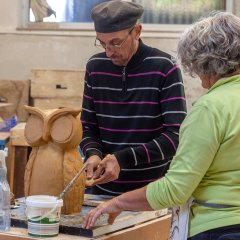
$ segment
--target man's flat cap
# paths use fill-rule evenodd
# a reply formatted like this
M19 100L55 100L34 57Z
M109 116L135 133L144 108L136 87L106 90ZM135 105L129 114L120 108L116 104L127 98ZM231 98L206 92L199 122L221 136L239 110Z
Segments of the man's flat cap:
M113 0L105 2L99 4L92 9L92 13L91 16L94 22L94 24L96 32L105 33L115 32L123 30L132 27L136 24L137 20L141 18L142 15L144 10L142 6L138 4L131 2L116 0Z

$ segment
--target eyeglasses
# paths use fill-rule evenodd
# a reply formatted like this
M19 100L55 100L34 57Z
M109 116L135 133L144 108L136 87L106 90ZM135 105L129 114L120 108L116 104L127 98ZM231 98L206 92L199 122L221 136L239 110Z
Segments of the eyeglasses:
M108 47L108 49L117 50L121 48L127 40L129 36L130 36L132 32L135 27L135 25L128 33L128 34L124 40L123 40L119 43L114 43L112 42L111 44L111 42L108 44L105 43L96 38L95 41L94 45L95 47L99 47L105 49L105 51Z

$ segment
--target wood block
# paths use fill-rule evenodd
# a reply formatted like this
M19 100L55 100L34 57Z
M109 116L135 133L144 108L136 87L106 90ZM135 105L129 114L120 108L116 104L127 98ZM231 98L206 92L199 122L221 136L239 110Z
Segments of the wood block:
M10 137L10 133L8 132L0 132L0 140L4 141L8 141L9 137Z
M82 106L82 97L77 97L79 98L34 98L33 101L33 106L37 107L41 109L53 109L63 107L77 108L81 108Z
M7 118L11 118L14 114L16 114L19 122L24 121L26 121L28 114L23 108L24 105L28 105L29 103L29 95L30 81L28 80L0 80L0 95L1 101L7 103L11 103L11 106L1 107L0 112L1 117Z
M125 211L124 211L117 217L114 223L115 224L109 225L107 223L107 216L103 214L101 217L103 218L103 223L105 220L105 225L100 226L96 226L92 231L93 233L93 237L101 236L102 235L126 228L140 224L144 222L149 221L153 219L167 215L168 211L168 209L161 209L163 210L135 212ZM101 223L101 218L99 220Z
M14 105L11 103L1 103L0 101L0 107L6 107Z
M12 174L14 175L13 184L11 181L12 188L13 189L11 189L15 196L15 198L25 197L24 190L24 179L25 169L30 152L30 148L21 146L15 148L15 162L14 166L15 170Z
M169 240L170 238L171 215L170 214L160 218L137 225L131 228L127 228L118 232L108 235L100 239L109 240L127 240L131 239L144 240L151 240L149 239L156 240Z
M29 146L28 142L27 144L24 134L24 131L26 123L24 122L20 123L19 123L14 127L10 130L10 139L11 145L18 146Z
M24 134L24 131L26 123L24 122L18 124L10 130L10 144L9 148L10 148L9 154L10 168L9 176L10 182L9 180L11 190L15 195L15 197L22 197L24 194L24 174L27 161L29 156L30 150L31 149L26 141Z
M36 69L31 70L31 94L30 94L32 98L53 98L82 97L83 92L84 80L85 71L75 70L52 70Z

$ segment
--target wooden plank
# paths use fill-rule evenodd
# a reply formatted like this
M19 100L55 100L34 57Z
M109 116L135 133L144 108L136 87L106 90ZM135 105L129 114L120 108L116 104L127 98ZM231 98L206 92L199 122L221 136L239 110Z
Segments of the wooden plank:
M107 216L105 215L101 216L104 218L105 216L105 224L107 225L98 226L92 230L93 232L93 237L95 237L107 234L119 230L139 224L162 216L167 215L168 211L167 209L163 209L161 210L153 211L133 212L125 211L120 214L116 219L114 223L115 224L109 225L107 223ZM104 221L103 219L102 222Z
M12 227L10 230L10 232L0 232L0 240L31 240L42 239L44 238L36 238L29 236L28 237L27 229L18 228ZM59 234L58 236L49 238L45 238L43 239L59 240L89 240L91 239L83 237L67 235L63 234Z
M77 108L81 108L82 106L82 95L81 97L75 98L34 98L33 101L33 106L37 107L41 109L55 109L63 107Z
M24 135L24 131L26 123L25 122L17 124L14 128L13 127L10 131L10 143L9 147L10 147L9 155L10 167L10 176L9 174L10 182L9 180L11 190L15 195L15 197L21 197L24 195L23 192L23 183L25 167L28 159L28 154L29 152L28 147L29 147L28 143L27 143Z
M137 225L131 228L128 228L106 236L100 239L107 240L128 240L132 239L141 240L168 240L170 239L170 235L171 215L169 214L160 218L149 221L148 222Z
M10 165L9 180L10 190L13 194L14 192L14 180L15 164L15 146L10 146L10 161L9 159Z
M15 162L14 171L13 192L16 198L24 197L25 196L24 191L24 180L25 168L28 160L30 149L31 148L19 146L21 147L16 147L15 152Z
M20 123L19 123L14 127L10 130L10 141L11 145L18 146L29 146L29 145L26 141L24 134L24 131L26 123L24 122Z
M32 238L20 236L17 236L9 235L2 233L0 236L0 240L25 240L34 239Z
M12 116L16 114L18 119L18 121L26 121L28 114L24 109L23 107L24 105L28 105L29 101L29 95L30 81L28 80L0 80L0 98L5 101L4 104L11 104L5 107L1 107L0 112L1 117L7 118L11 118Z
M11 103L1 103L0 101L0 107L6 107L14 105Z
M18 122L26 122L27 119L29 115L28 112L25 111L24 106L25 105L29 105L29 100L30 84L30 80L18 80L15 82L22 83L24 87L23 88L22 93L17 109L17 117Z
M4 141L8 141L9 137L10 137L10 133L8 132L0 132L0 140Z
M36 98L55 98L78 97L82 97L83 92L84 80L85 71L75 70L56 70L36 69L31 70L31 97Z

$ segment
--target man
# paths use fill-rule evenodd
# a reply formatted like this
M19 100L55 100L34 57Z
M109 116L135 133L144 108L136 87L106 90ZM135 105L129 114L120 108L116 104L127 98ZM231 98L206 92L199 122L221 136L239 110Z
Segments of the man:
M94 22L96 37L95 45L102 47L105 51L90 58L86 67L85 85L81 118L83 126L83 138L80 146L87 162L87 179L94 179L93 194L117 195L143 186L163 176L168 168L171 160L175 153L178 143L178 134L179 128L186 114L186 108L184 90L180 70L175 64L170 55L144 44L140 38L142 27L138 22L144 11L141 5L135 3L123 1L107 1L96 6L92 11L92 18Z

